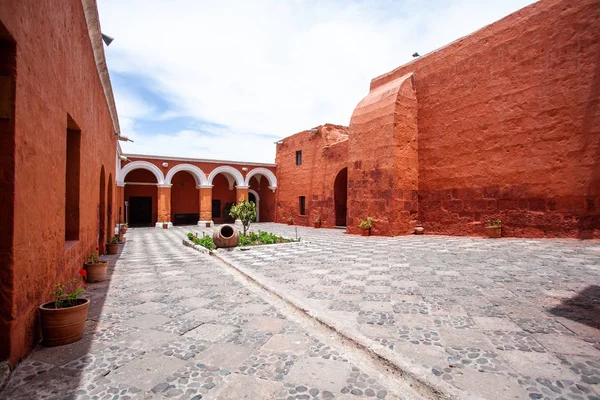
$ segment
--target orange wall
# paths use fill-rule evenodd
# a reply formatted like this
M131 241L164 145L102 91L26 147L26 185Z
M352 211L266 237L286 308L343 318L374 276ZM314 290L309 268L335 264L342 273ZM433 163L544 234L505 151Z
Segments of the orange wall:
M294 224L311 226L319 215L322 219L322 226L332 228L335 224L334 201L334 184L336 176L343 168L347 167L348 159L347 127L328 124L320 127L318 133L312 133L304 131L284 139L283 144L277 146L276 162L277 166L278 189L276 193L277 201L277 209L276 214L277 222L286 223L289 216L293 216ZM299 215L299 196L306 196L306 216ZM296 165L296 150L302 150L302 165ZM323 147L327 145L331 146L327 150Z
M229 189L229 183L226 177L219 173L214 179L213 183L212 196L212 200L220 200L221 210L221 218L213 218L214 223L221 223L229 221L231 222L232 218L224 213L223 209L227 203L236 203L236 192L235 188L232 190Z
M174 214L199 214L199 189L196 188L196 183L193 176L190 173L182 171L175 174L172 179L171 196L171 221L174 221Z
M414 73L418 106L418 137L419 215L427 232L459 235L483 233L481 221L491 217L501 216L505 223L503 234L514 236L576 237L594 234L600 238L600 3L596 0L569 1L565 0L542 0L450 45L372 80L371 91L409 73Z
M0 3L0 21L15 41L17 50L14 112L15 118L14 163L14 188L12 258L2 259L9 264L0 268L12 271L12 277L2 276L2 300L8 295L13 299L9 310L3 305L0 323L0 361L8 358L13 365L26 355L39 339L37 328L37 309L40 304L51 299L50 291L55 283L64 282L76 276L87 256L97 245L99 234L100 173L103 165L106 177L115 175L116 146L113 125L96 66L82 6L81 0L58 0L47 2L31 0L5 0ZM65 245L65 177L67 113L71 116L81 130L80 211L79 240L67 249ZM115 226L113 218L107 225ZM2 150L10 153L10 147Z
M274 222L276 203L275 205L276 195L272 190L268 188L269 184L268 180L264 177L260 177L260 184L257 180L255 175L250 181L250 189L254 190L258 194L259 198L259 214L260 222Z

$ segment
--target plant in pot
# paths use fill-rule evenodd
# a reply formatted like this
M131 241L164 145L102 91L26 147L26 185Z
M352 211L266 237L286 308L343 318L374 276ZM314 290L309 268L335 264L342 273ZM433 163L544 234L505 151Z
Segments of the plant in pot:
M54 296L55 300L40 305L39 309L41 326L42 330L43 344L47 346L57 346L72 343L78 340L82 337L90 300L84 298L80 298L80 295L85 292L85 285L79 285L80 279L75 277L74 279L65 284L55 284L55 290L50 293ZM82 277L86 276L86 270L80 270L79 272Z
M118 240L117 236L113 236L106 245L106 253L109 255L114 255L118 253Z
M162 224L163 229L168 229L168 222L164 221Z
M117 234L118 241L119 243L123 243L124 241L124 234L122 231Z
M288 216L287 223L289 225L293 225L293 223L294 221L292 216L290 216L289 218Z
M314 224L314 228L320 228L322 221L321 216L319 216L315 219Z
M126 234L126 232L128 228L128 223L122 223L120 227L120 231L122 234Z
M370 236L371 232L372 224L372 218L368 216L366 220L362 220L359 224L359 229L360 227L362 231L361 234L363 236Z
M486 233L489 238L500 238L501 236L501 232L502 222L499 218L494 219L487 220L486 219L485 224Z
M85 264L85 270L87 271L86 280L91 283L104 281L106 279L107 267L108 265L106 261L100 260L99 255L99 247L96 247L96 249L93 253L88 256L88 260Z

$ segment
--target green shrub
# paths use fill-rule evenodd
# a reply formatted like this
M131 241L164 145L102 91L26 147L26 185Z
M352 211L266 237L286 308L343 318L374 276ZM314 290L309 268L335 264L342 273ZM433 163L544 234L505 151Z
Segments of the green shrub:
M205 235L204 232L202 237L199 237L197 234L189 233L188 232L187 236L189 240L193 242L193 243L204 247L210 250L214 250L216 247L213 241L211 236Z
M238 246L249 246L270 244L283 243L295 242L297 240L291 239L287 239L281 236L278 236L272 233L267 232L258 230L258 233L250 232L246 235L240 235L240 240Z

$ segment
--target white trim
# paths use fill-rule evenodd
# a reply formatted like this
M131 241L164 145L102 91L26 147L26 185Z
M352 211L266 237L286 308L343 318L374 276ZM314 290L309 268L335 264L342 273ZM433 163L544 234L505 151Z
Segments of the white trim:
M246 185L241 186L239 185L235 187L238 189L249 189L249 186L244 186Z
M200 221L198 222L198 226L205 227L206 227L206 224L209 223L211 227L214 226L214 222L212 220L210 221Z
M172 186L172 184L157 184L157 187L160 188L171 188Z
M197 185L196 188L199 189L209 188L213 188L213 185L211 184L206 184L202 185Z
M122 154L129 158L151 159L156 160L184 161L203 163L232 164L235 165L250 166L276 167L276 164L268 163L264 163L248 162L228 160L204 159L188 158L180 157L164 156L152 155L134 154L129 153L125 154Z
M124 186L131 185L136 185L153 186L157 186L157 184L156 183L142 182L126 182L125 181Z
M171 184L173 176L177 173L183 171L189 172L194 178L196 182L196 185L202 185L209 184L205 174L199 167L189 164L179 164L170 169L167 174L165 178L165 184Z
M135 161L129 163L122 168L119 175L117 179L117 184L122 183L124 184L127 174L132 171L136 169L144 169L149 171L153 173L157 180L158 185L164 185L164 177L162 171L155 165L146 161Z
M254 195L256 200L256 221L254 222L260 222L259 215L259 210L260 198L257 192L251 189L248 189L248 193Z
M215 177L220 173L224 174L225 176L229 175L235 179L236 186L245 186L244 179L241 173L236 169L230 166L219 166L212 171L208 177L208 183L212 185Z
M277 179L273 173L273 172L265 168L255 168L247 173L246 175L245 184L246 186L250 186L250 180L253 176L258 174L262 175L268 179L269 183L269 188L270 188L274 191L277 186Z
M158 222L155 224L155 228L159 228L163 229L163 224L162 222ZM172 222L168 222L168 229L172 228L173 226Z

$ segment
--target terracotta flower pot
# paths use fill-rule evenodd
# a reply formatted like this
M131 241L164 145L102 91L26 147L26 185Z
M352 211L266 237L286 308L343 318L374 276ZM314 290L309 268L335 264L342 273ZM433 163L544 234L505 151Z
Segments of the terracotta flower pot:
M321 227L321 223L315 222L314 223L314 228L319 228Z
M163 229L168 229L168 223L163 223Z
M72 307L55 309L53 301L44 304L39 307L41 327L42 328L43 344L47 346L57 346L72 343L79 340L83 336L84 325L87 318L88 308L90 303L89 299L77 299L78 305Z
M370 236L371 232L371 228L361 228L361 235L364 236Z
M210 222L206 222L206 224L205 224L207 228L210 228L211 224Z
M293 225L293 221L288 221L287 224L289 225Z
M106 253L109 255L116 255L118 252L118 243L107 243L106 246Z
M86 281L92 283L97 282L101 282L106 280L107 268L108 265L106 261L102 261L98 263L85 262L85 267L87 272Z
M124 233L122 232L117 235L118 239L119 242L123 242L124 240Z
M125 234L128 228L126 226L122 226L121 229L121 233L124 234Z
M217 248L227 248L236 247L239 242L239 231L234 227L230 225L223 225L216 229L213 233L213 242Z
M501 236L501 226L496 226L498 227L486 227L486 233L489 238L500 238Z

